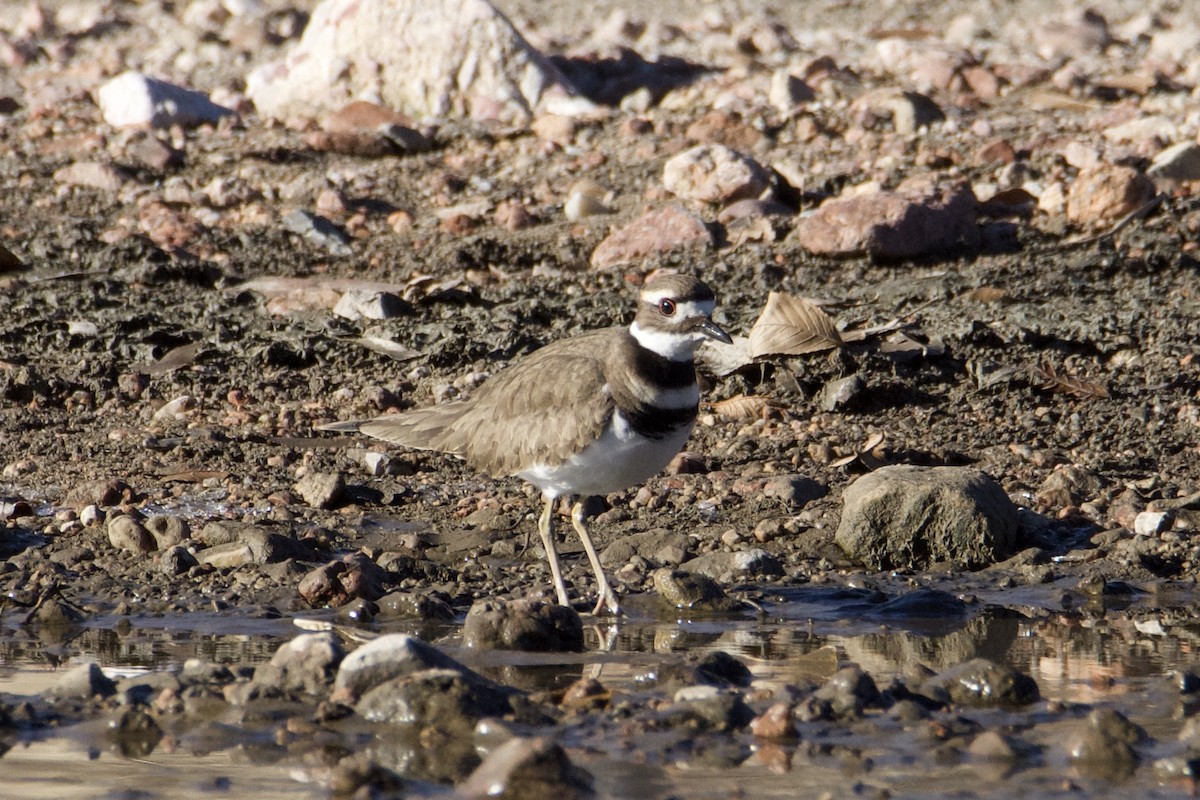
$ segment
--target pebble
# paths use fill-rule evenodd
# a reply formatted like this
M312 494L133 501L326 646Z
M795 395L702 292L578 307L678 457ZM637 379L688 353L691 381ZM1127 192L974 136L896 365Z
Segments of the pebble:
M845 256L865 254L877 259L901 259L946 252L957 247L971 248L977 245L980 235L977 224L977 201L968 184L914 186L908 188L829 200L813 212L800 217L791 235L798 244L814 254Z
M669 205L660 209L646 212L625 225L613 230L593 251L590 262L594 269L608 269L624 264L637 263L675 253L708 250L715 244L712 234L702 221L678 205Z
M666 566L678 566L693 556L695 545L691 536L677 531L662 529L655 529L641 533L621 537L600 552L601 564L608 566L622 566L635 557L640 557L655 564Z
M569 191L563 206L564 215L570 222L579 222L590 217L601 215L611 214L614 210L610 205L609 193L593 181L589 180L575 182Z
M116 692L116 683L105 675L99 665L94 662L88 662L73 668L63 674L54 685L53 692L58 697L83 699L112 697Z
M153 552L158 549L157 543L154 536L140 523L132 517L125 515L121 515L110 518L107 525L108 540L113 547L137 554L145 554Z
M55 171L53 176L55 181L68 185L97 189L104 192L117 192L125 184L126 178L123 172L111 164L95 162L76 162Z
M467 671L451 668L433 668L405 674L366 690L355 705L356 712L368 721L421 729L430 726L454 736L468 736L481 718L511 714L510 691Z
M377 320L390 319L412 313L412 306L395 293L383 291L359 290L348 290L342 294L332 311L336 315L349 320L370 319Z
M106 123L115 127L136 126L167 128L173 126L192 127L202 124L214 124L222 118L235 114L232 110L213 103L206 95L133 71L127 71L101 86L97 92L97 100Z
M193 554L185 547L181 545L174 545L163 549L158 558L158 568L161 573L168 576L182 575L193 567L197 566L199 562Z
M793 706L786 703L775 703L750 723L750 730L756 738L772 741L793 741L799 738L793 714Z
M673 608L704 612L725 611L741 607L741 603L729 597L716 581L704 575L670 568L662 568L653 573L654 589L662 601Z
M594 780L591 774L572 763L562 746L549 737L514 737L492 750L478 767L455 789L456 796L481 800L496 798L503 800L581 800L595 796L593 789Z
M855 121L863 127L869 129L877 127L879 119L889 119L898 134L911 135L923 128L945 119L945 115L937 104L929 97L921 93L888 88L883 88L866 92L853 103L850 110Z
M774 556L762 549L754 548L735 552L714 552L701 555L687 562L688 571L709 577L723 584L733 583L752 578L762 578L783 576L784 572L781 562Z
M1200 144L1184 141L1166 148L1156 155L1147 171L1148 176L1157 181L1193 181L1200 180Z
M280 646L267 664L261 665L255 670L254 683L277 688L284 691L299 691L311 694L324 694L332 685L345 654L339 638L334 632L318 632L299 635Z
M577 652L583 650L583 625L578 613L571 608L536 600L521 600L509 601L494 599L474 603L467 615L462 632L464 648L475 650L503 649L536 652Z
M327 218L301 209L296 209L285 215L282 220L284 228L299 235L334 255L344 256L353 254L350 245L352 239L344 230Z
M1012 707L1025 706L1038 700L1040 696L1037 684L1033 679L1008 665L1000 664L984 658L976 658L969 661L953 666L932 678L928 683L929 687L947 692L950 700L957 704L975 707Z
M1071 222L1087 225L1113 222L1139 208L1155 196L1156 188L1152 180L1131 166L1104 165L1081 172L1070 188L1066 209L1068 218Z
M1133 529L1136 534L1143 536L1156 536L1164 531L1169 530L1173 521L1173 515L1167 511L1142 511L1134 517Z
M758 197L768 188L770 181L769 173L752 158L719 144L707 144L694 147L673 157L666 162L663 172L663 185L670 192L684 199L719 204Z
M401 676L424 670L438 669L467 670L461 664L415 636L404 634L387 634L374 639L359 647L343 659L334 680L334 690L344 695L356 697L374 687Z
M1100 708L1092 711L1067 742L1067 750L1072 763L1085 774L1106 779L1119 779L1127 777L1133 773L1140 759L1135 746L1149 740L1145 731L1114 709Z
M972 468L887 465L854 481L843 493L843 511L834 541L853 559L873 569L924 569L937 562L947 562L959 568L977 568L1006 558L1014 551L1019 526L1017 509L1002 488L985 473Z
M298 481L293 488L309 507L327 509L335 506L342 498L345 492L345 484L344 479L340 473L309 472Z
M415 117L459 118L515 124L528 123L537 112L572 113L592 108L565 78L514 29L507 19L486 0L457 0L431 5L420 0L324 0L314 8L301 40L280 60L261 65L246 77L246 92L261 116L282 119L304 119L342 106L358 97L381 97L391 106ZM371 64L371 69L346 69L347 64Z

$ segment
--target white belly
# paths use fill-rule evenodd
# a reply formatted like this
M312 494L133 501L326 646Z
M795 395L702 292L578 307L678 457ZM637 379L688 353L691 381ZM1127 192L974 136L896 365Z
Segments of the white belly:
M687 425L661 439L645 438L631 430L619 411L613 421L601 438L573 457L556 466L537 465L517 475L537 486L547 498L567 495L602 496L642 483L663 470L671 460L683 447L694 425Z

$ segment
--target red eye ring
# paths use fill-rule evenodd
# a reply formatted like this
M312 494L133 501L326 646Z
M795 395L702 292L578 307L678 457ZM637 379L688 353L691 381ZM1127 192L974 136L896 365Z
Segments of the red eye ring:
M658 306L659 311L665 316L673 316L676 312L677 308L675 302L667 297L659 301Z

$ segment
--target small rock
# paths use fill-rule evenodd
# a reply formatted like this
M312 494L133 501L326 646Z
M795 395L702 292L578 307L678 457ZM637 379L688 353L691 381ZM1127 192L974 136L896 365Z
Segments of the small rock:
M1120 779L1132 775L1140 759L1135 746L1149 740L1144 730L1113 709L1102 708L1091 711L1083 725L1067 743L1068 754L1073 764L1083 772L1096 777L1108 779Z
M706 250L713 246L714 241L711 233L702 221L677 205L670 205L658 210L646 212L623 227L615 229L596 247L591 257L592 268L606 269L623 264L639 262L679 251Z
M655 591L663 602L674 608L700 612L725 611L741 607L741 603L729 597L713 579L693 572L664 568L655 571L653 575Z
M838 718L859 717L867 707L879 704L880 693L872 677L857 666L849 666L838 670L815 692L814 697L818 700L827 703L833 714Z
M601 552L600 559L603 565L612 566L622 566L636 556L644 559L656 565L671 566L683 563L691 557L695 546L692 537L676 531L663 529L655 529L645 532L622 537L611 544Z
M394 293L382 291L356 290L345 291L333 309L333 314L349 320L368 319L380 320L393 318L412 313L412 306Z
M72 186L78 186L92 188L107 192L116 192L125 184L125 177L121 170L110 164L94 162L77 162L56 170L53 177L57 182Z
M614 209L609 205L610 201L609 193L593 181L589 180L583 180L575 183L569 191L563 206L564 214L569 221L578 222L589 217L614 213Z
M564 693L560 703L562 707L571 710L583 712L601 710L607 707L612 697L612 693L597 680L589 677L580 679L571 684Z
M773 107L782 114L789 114L796 110L797 106L814 100L816 96L814 91L803 79L796 76L786 69L779 69L773 73L768 93L768 100Z
M58 697L83 699L96 698L106 698L115 694L117 690L115 682L104 674L99 665L94 662L89 662L74 668L62 675L56 683L52 691Z
M1181 181L1193 181L1200 180L1200 144L1192 142L1180 142L1161 151L1153 160L1147 171L1149 177L1156 180Z
M174 545L163 549L158 559L159 571L163 574L169 576L181 575L199 563L195 556L185 547L181 545Z
M497 798L504 800L579 800L594 797L592 775L572 763L561 746L547 737L514 737L493 750L466 780L456 788L456 794L472 799Z
M137 554L144 554L153 552L158 549L157 543L154 536L132 517L125 515L111 517L107 526L108 538L111 545L116 548Z
M750 730L756 738L772 741L793 741L799 737L793 714L793 707L785 703L775 703L750 723Z
M861 375L855 374L844 378L830 380L821 390L820 399L821 407L828 412L846 408L866 392L867 386Z
M468 612L463 628L463 646L469 649L504 649L539 652L583 651L583 627L579 614L569 607L533 600L518 600L514 601L490 600L476 602Z
M890 119L897 133L905 135L916 133L919 129L944 120L945 115L937 104L928 96L915 92L885 88L866 92L852 103L851 112L857 122L864 128L871 129L877 127L879 119Z
M1096 168L1081 172L1070 189L1067 205L1067 217L1072 222L1085 225L1112 222L1139 208L1154 197L1157 190L1152 180L1131 166L1103 165Z
M827 488L822 484L807 477L796 475L784 475L769 479L762 489L765 497L778 499L794 509L802 508L810 502L824 497L827 493Z
M761 549L750 549L731 553L721 552L708 553L697 557L687 563L688 571L709 577L721 583L734 583L751 578L776 577L785 574L782 565L776 557Z
M973 738L966 751L974 757L991 761L1014 761L1019 759L1019 752L1015 743L1010 737L996 731L983 731Z
M467 671L451 668L434 668L406 674L366 690L355 705L356 711L366 720L420 728L432 726L455 735L469 735L479 719L511 713L510 692Z
M453 608L443 600L428 594L420 594L408 592L390 592L377 600L381 616L413 619L447 621L452 620L455 615Z
M334 689L354 697L359 696L371 688L382 684L395 678L423 670L446 669L469 672L467 668L435 648L416 637L405 634L389 634L370 641L352 652L341 661L334 683Z
M190 537L190 530L186 521L179 517L168 515L158 514L150 517L145 521L144 526L154 538L160 551L179 544Z
M312 560L312 554L305 545L290 536L275 532L270 524L264 523L255 524L224 521L214 521L206 524L195 536L197 542L207 546L196 555L201 562L221 567L232 567L250 563L265 564L282 562L290 558L302 560Z
M345 654L337 635L331 632L305 634L295 637L279 647L268 663L257 668L254 677L256 683L277 688L284 691L300 691L312 694L324 694L332 684Z
M1133 528L1136 534L1143 536L1155 536L1170 528L1173 521L1173 515L1167 511L1142 511L1135 516Z
M690 149L671 158L664 166L663 183L667 190L683 199L714 203L723 203L741 199L758 197L769 186L770 176L762 166L747 156L720 144L704 144Z
M741 729L750 724L755 716L738 691L706 684L681 688L674 694L674 705L668 708L664 713L674 726L724 732Z
M196 408L196 401L194 397L189 395L180 395L165 403L154 412L153 420L170 421L182 420L189 413Z
M912 186L906 189L828 200L810 214L801 216L791 236L805 249L817 254L845 256L864 254L881 260L910 258L947 251L960 246L970 248L977 246L980 235L977 223L978 203L968 184L957 184L949 186Z
M344 480L340 473L309 472L296 483L294 488L307 505L313 508L327 509L333 507L343 496L345 489Z
M341 607L355 599L376 600L385 595L388 573L363 552L349 554L341 559L315 568L302 578L297 587L297 592L312 607Z
M1077 505L1097 497L1105 485L1105 481L1093 471L1076 465L1064 465L1055 469L1038 488L1037 499L1040 505L1055 509Z
M1035 680L1011 667L982 658L977 658L943 671L929 681L930 686L947 692L952 701L961 705L977 707L1013 707L1027 705L1039 699L1039 690Z
M297 209L284 216L282 222L286 229L301 236L334 255L344 256L353 254L350 245L352 239L344 230L327 218L301 209Z
M947 562L959 568L977 568L1006 558L1014 550L1019 523L1017 509L998 483L979 470L955 467L926 467L898 465L883 467L856 480L844 491L842 516L834 540L852 558L872 569L923 569L936 562Z
M168 128L175 125L186 127L215 122L235 112L210 101L206 95L155 79L135 71L128 71L102 85L97 93L97 100L106 122L114 127L131 126L147 126L157 128Z

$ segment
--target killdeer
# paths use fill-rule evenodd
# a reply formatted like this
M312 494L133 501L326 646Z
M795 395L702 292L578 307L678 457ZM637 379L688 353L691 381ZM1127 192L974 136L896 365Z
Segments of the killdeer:
M537 524L560 605L570 605L555 547L553 504L565 494L576 498L571 517L596 577L599 598L593 613L619 613L619 602L603 571L586 522L583 501L590 496L606 495L643 482L662 470L682 448L694 426L700 400L693 355L706 339L730 343L730 336L711 319L716 297L706 284L688 275L668 275L648 281L640 291L636 314L630 326L602 329L548 344L486 381L470 399L371 419L321 426L321 430L357 432L415 449L439 451L460 457L471 467L494 477L519 476L541 490L545 503Z

